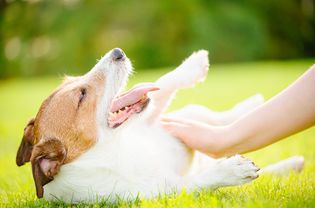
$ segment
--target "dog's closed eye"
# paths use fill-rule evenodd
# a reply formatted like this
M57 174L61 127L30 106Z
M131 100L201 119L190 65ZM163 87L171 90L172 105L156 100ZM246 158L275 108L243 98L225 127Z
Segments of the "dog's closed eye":
M87 92L86 88L81 88L80 91L79 104L83 101L87 94Z

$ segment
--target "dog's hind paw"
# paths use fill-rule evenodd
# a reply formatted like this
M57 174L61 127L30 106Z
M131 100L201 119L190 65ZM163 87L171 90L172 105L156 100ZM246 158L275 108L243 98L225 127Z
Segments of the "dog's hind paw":
M291 172L295 172L297 173L301 172L304 166L304 157L302 156L295 156L282 160L274 164L272 164L264 168L260 171L260 174L264 173L268 173L275 174L279 176L282 176L290 174Z

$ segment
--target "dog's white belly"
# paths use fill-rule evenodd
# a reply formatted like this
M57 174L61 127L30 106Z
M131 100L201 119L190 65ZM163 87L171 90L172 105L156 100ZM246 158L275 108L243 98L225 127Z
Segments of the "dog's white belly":
M134 197L139 194L146 197L154 196L161 192L167 192L175 190L181 175L185 175L190 167L192 156L185 146L158 127L154 127L141 123L132 123L116 130L113 134L104 136L95 146L76 160L71 163L64 165L55 179L44 187L44 197L48 199L61 199L68 202L89 201L95 201L97 198L114 199L118 196L124 198Z

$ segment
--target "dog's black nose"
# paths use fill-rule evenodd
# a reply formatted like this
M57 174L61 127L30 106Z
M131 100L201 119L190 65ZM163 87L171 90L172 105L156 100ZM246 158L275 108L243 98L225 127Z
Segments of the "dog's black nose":
M114 60L123 60L125 56L125 55L122 49L118 48L114 48L116 49L113 49L111 54Z

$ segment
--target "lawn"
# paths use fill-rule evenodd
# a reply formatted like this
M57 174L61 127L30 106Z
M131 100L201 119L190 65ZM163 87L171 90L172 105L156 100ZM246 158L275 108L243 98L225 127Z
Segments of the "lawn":
M304 170L299 174L292 173L288 176L279 178L279 177L267 175L259 177L256 181L250 184L238 187L222 188L214 191L206 190L189 194L183 192L179 195L163 196L150 200L138 199L132 202L119 201L113 205L103 202L90 206L94 207L109 206L118 207L225 207L315 207L315 128L311 128L290 138L253 153L245 154L254 161L257 165L261 167L293 155L303 155L306 161ZM35 115L42 101L58 84L61 78L57 77L23 78L0 81L0 203L0 207L45 207L50 206L71 207L61 202L51 203L36 198L31 172L29 164L19 168L15 165L15 156L24 128L28 119ZM207 81L194 88L179 92L170 109L177 109L189 103L196 103L204 105L215 110L224 110L230 108L236 103L258 92L262 93L267 100L283 89L304 72L315 60L303 60L299 61L242 63L238 64L213 64L210 69ZM130 85L138 82L153 81L170 69L155 69L153 70L136 72L131 78ZM84 207L87 205L81 204L77 207Z

